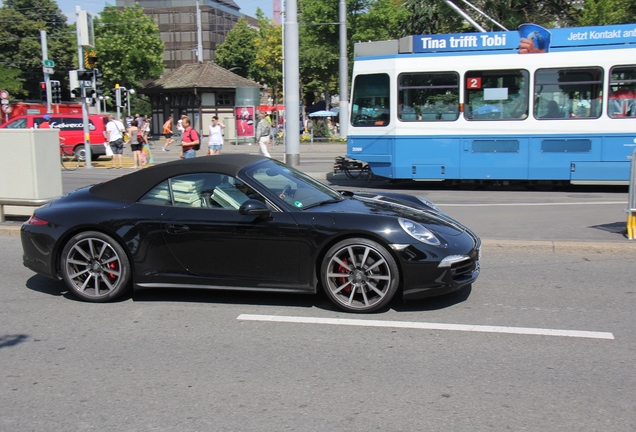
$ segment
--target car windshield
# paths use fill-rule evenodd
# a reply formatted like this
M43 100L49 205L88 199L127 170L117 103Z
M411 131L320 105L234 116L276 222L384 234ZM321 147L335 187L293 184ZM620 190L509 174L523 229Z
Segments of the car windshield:
M328 187L305 174L293 168L274 160L269 160L246 171L246 175L284 201L290 206L300 210L318 205L324 202L332 202L342 200L342 196L336 191Z

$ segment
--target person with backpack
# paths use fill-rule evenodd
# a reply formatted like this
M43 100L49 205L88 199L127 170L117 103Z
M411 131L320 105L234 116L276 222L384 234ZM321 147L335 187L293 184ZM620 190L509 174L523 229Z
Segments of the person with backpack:
M200 137L196 130L192 128L189 118L184 116L182 119L184 130L181 143L182 147L182 151L181 158L185 159L192 158L196 158L196 152L200 147Z

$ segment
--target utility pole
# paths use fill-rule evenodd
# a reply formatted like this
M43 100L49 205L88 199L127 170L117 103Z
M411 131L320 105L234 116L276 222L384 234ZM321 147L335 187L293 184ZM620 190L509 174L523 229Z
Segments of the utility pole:
M339 19L340 23L339 28L339 41L340 45L339 68L339 76L340 96L339 113L340 135L342 138L346 138L348 133L349 111L348 113L348 68L347 45L347 31L346 0L339 0Z
M51 114L52 110L51 105L52 96L51 87L50 76L53 72L53 68L49 67L50 61L48 57L47 35L45 29L40 31L41 38L42 56L44 77L44 81L46 85L46 112Z
M89 27L87 20L90 20L90 30L92 33L92 16L86 12L81 10L79 6L76 6L77 27L78 65L78 78L80 82L82 106L84 142L85 154L85 169L92 169L92 157L91 153L87 98L86 95L85 72L83 50L83 44L88 44L89 37L93 35L87 35ZM80 77L84 77L83 81Z

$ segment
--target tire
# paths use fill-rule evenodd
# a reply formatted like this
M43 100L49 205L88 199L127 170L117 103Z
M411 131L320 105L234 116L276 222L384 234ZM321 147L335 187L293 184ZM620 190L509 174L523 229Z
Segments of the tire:
M331 301L340 308L349 312L371 312L382 308L388 305L397 291L400 277L397 265L391 254L381 245L371 240L359 238L352 238L340 242L330 248L323 260L321 268L321 278L324 290Z
M86 158L86 154L85 150L84 145L79 145L74 148L74 153L78 160L84 162Z
M84 301L93 302L108 302L125 293L129 289L131 278L131 267L127 255L121 246L111 237L102 233L93 231L87 231L76 235L66 244L62 252L60 264L61 273L66 284L72 293Z
M71 171L76 170L79 166L80 162L79 161L74 153L66 152L61 155L61 164L64 169Z

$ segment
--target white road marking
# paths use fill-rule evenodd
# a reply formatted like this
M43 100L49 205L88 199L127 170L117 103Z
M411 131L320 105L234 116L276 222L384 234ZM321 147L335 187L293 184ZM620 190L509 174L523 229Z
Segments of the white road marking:
M340 325L353 326L379 327L390 328L403 328L427 330L439 330L513 334L570 337L598 339L608 339L613 340L615 336L611 333L603 332L568 330L533 328L475 325L450 324L434 323L391 321L352 319L309 317L242 314L237 317L238 320L312 324Z

